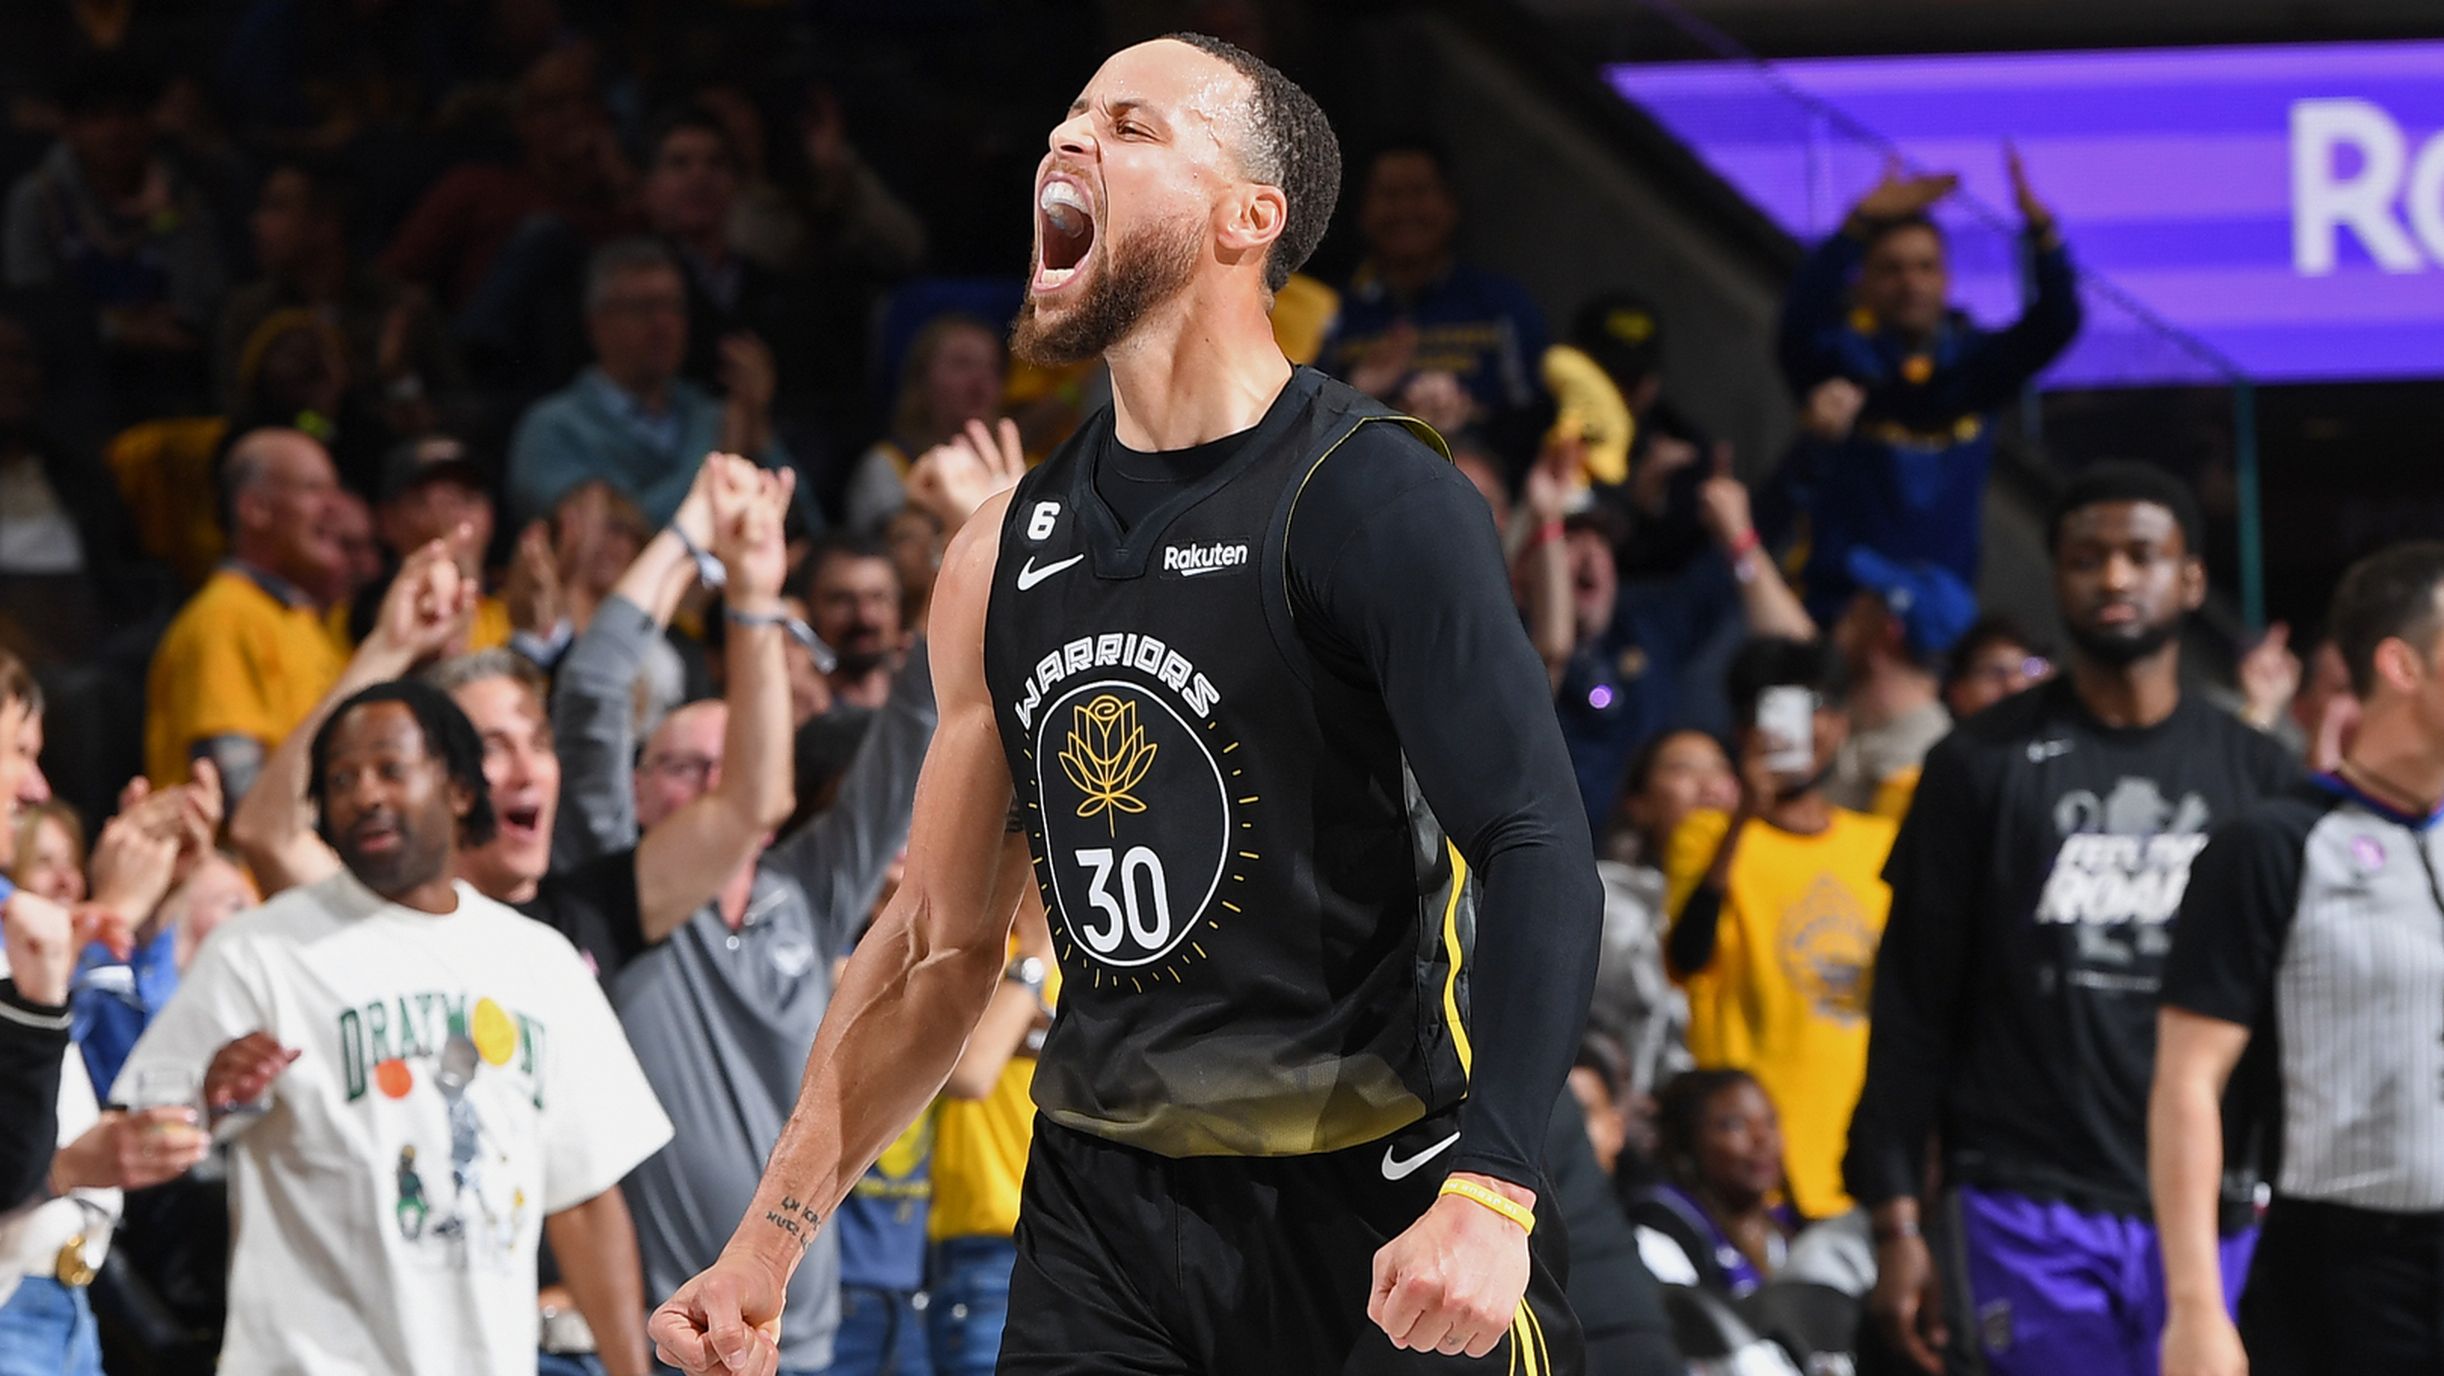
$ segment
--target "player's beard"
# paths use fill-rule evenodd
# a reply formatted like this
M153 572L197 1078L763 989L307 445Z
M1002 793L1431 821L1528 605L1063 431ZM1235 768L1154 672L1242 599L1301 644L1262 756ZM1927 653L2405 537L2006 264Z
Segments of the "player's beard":
M1099 357L1134 331L1149 313L1175 299L1191 282L1201 251L1199 219L1185 215L1174 221L1153 223L1101 246L1105 257L1081 295L1055 320L1038 314L1032 292L1022 303L1011 340L1012 351L1026 362L1045 368L1065 367Z
M2125 629L2072 623L2067 626L2070 638L2089 659L2102 666L2114 669L2125 668L2153 655L2175 639L2181 628L2181 619L2176 617L2160 623Z

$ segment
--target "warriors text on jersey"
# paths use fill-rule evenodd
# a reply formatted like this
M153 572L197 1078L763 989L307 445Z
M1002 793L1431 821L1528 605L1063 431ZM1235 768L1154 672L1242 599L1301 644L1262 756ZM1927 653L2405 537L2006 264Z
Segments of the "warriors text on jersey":
M1176 479L1133 477L1105 412L1021 484L1008 507L986 625L986 674L1068 985L1034 1083L1038 1104L1054 1122L1165 1156L1310 1154L1376 1140L1471 1097L1464 1141L1442 1170L1475 1155L1529 1173L1584 1002L1599 897L1556 725L1519 704L1541 702L1542 675L1510 604L1492 526L1471 488L1426 444L1432 434L1303 369L1255 429L1196 450ZM1469 1097L1473 1031L1529 1057L1513 1087L1487 1065ZM1481 892L1489 922L1509 919L1494 965L1471 960Z

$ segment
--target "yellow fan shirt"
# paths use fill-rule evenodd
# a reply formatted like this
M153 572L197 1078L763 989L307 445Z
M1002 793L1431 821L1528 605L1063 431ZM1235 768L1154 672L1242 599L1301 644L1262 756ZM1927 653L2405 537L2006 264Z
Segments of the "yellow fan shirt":
M1876 951L1889 910L1889 891L1880 874L1897 829L1891 821L1835 808L1824 832L1802 836L1753 820L1744 830L1728 877L1713 958L1704 969L1682 979L1690 1005L1689 1049L1700 1068L1744 1068L1756 1077L1780 1112L1792 1202L1808 1218L1827 1218L1850 1209L1839 1171L1852 1112L1862 1086L1867 1051L1869 995ZM1707 810L1693 815L1677 830L1666 852L1667 906L1675 925L1726 833L1727 815Z
M248 573L227 565L212 575L172 622L155 653L148 677L145 769L156 788L186 783L195 746L219 736L238 736L260 741L267 756L337 683L347 655L315 607L285 602Z

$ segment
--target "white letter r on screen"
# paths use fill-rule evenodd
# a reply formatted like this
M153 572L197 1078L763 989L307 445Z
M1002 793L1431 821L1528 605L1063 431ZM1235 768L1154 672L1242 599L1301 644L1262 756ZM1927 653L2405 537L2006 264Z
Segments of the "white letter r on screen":
M2305 276L2328 276L2336 267L2339 230L2347 225L2383 270L2393 273L2420 272L2426 265L2396 214L2393 203L2402 189L2407 149L2402 131L2380 107L2362 99L2299 100L2291 106L2290 149L2295 270ZM2338 155L2345 146L2358 152L2360 166L2355 177L2337 177Z

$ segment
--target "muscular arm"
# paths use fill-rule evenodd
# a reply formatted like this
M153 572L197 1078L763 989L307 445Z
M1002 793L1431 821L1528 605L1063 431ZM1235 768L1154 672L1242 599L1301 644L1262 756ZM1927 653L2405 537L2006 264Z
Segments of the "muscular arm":
M947 555L933 605L931 634L942 717L918 786L905 879L849 962L812 1049L798 1101L727 1253L754 1259L785 1281L818 1227L897 1132L920 1112L942 1085L995 989L1013 911L1031 870L1024 838L1006 830L1012 787L983 673L983 628L1006 497L999 497L962 531Z
M1407 763L1434 815L1482 881L1464 1031L1473 1049L1469 1094L1451 1167L1534 1190L1548 1118L1573 1056L1590 998L1602 901L1590 841L1542 663L1527 641L1510 594L1497 538L1480 499L1463 478L1387 427L1369 426L1343 446L1308 485L1290 535L1293 593L1303 631L1329 663L1348 664L1379 688Z
M1042 1013L1036 995L1014 981L1005 979L998 985L941 1091L946 1098L973 1101L989 1096L1006 1067L1024 1045ZM1019 953L1042 959L1049 967L1054 958L1040 891L1031 884L1023 889L1016 925Z
M632 1218L616 1184L585 1202L545 1217L544 1231L563 1278L595 1338L597 1353L610 1376L643 1376L653 1370L641 1318L645 1310L641 1267Z

